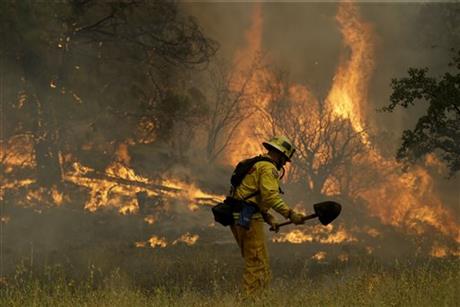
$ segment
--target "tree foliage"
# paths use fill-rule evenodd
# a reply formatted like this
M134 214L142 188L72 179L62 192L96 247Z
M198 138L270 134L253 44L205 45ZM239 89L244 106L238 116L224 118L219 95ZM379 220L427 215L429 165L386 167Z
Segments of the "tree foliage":
M1 68L4 73L5 101L3 109L8 115L5 139L20 133L33 133L39 181L48 185L60 180L59 152L64 151L80 156L82 147L92 148L92 155L100 155L93 161L107 161L107 147L127 139L135 139L140 125L162 129L167 132L184 118L187 124L194 119L200 104L186 95L175 93L177 88L185 89L190 77L186 72L206 65L210 58L217 51L217 43L206 37L194 19L180 11L176 1L123 1L69 0L56 2L6 1L0 3L0 33L3 43L0 47ZM171 109L176 116L170 121ZM142 135L142 141L153 138Z
M430 153L437 153L448 166L452 175L460 170L460 51L454 55L451 65L452 71L447 72L440 78L428 77L429 68L409 68L407 77L392 80L391 84L393 92L390 97L391 103L382 110L392 112L398 106L407 108L423 101L429 104L425 114L419 118L414 130L404 130L402 136L402 143L397 153L397 159L407 164L413 163Z

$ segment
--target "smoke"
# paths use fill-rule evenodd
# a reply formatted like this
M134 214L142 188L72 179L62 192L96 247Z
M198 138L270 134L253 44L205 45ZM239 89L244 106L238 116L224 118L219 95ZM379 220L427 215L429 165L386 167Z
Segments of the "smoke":
M430 67L431 73L435 76L446 70L449 57L449 50L458 40L458 28L455 24L458 14L453 13L459 8L453 4L379 3L359 3L358 5L364 20L371 26L375 36L375 69L368 88L369 92L366 103L368 120L372 125L376 145L381 148L383 156L390 159L394 156L402 130L412 128L427 106L422 104L409 110L399 110L393 114L377 112L378 109L388 104L391 91L390 79L405 76L409 67ZM288 73L292 82L307 86L320 100L324 100L333 83L337 68L343 58L348 56L348 51L344 44L335 18L338 3L263 3L262 8L263 23L262 48L267 54L268 61ZM233 16L231 25L223 22L212 30L221 43L224 54L231 53L227 50L239 50L243 47L233 39L235 32L240 33L242 41L244 37L240 26L247 23L247 14L239 15L241 6L245 6L248 11L257 9L259 4L238 4L236 11L227 11L228 4L211 4L187 5L206 26L208 9L212 12L213 19L226 20L229 14ZM450 210L451 214L458 214L459 195L457 190L445 187L458 185L458 178L452 178L447 185L446 180L436 169L430 169L430 175L435 183L432 192L438 196L442 205ZM446 218L457 222L448 212ZM367 221L368 217L360 216Z
M434 76L446 70L451 48L457 46L459 41L458 28L454 23L458 18L458 5L454 3L383 3L359 2L358 5L364 20L371 24L376 34L376 69L370 85L369 109L374 110L387 104L390 91L390 79L406 75L408 67L430 67ZM294 82L310 86L318 97L324 99L330 88L340 57L344 50L341 35L335 19L338 3L297 2L283 3L268 2L262 4L263 24L263 47L273 63L289 73ZM244 33L250 26L251 11L256 3L185 3L185 8L198 19L203 28L221 44L220 55L225 58L232 58L237 50L243 47L245 43ZM401 110L396 114L384 114L374 112L379 128L391 126L394 134L398 136L402 130L412 127L424 107L421 107L417 112Z
M10 256L6 265L12 270L15 264L23 258L35 263L52 261L57 254L75 251L91 260L93 255L85 255L83 251L98 247L119 251L124 249L133 250L136 242L147 242L153 236L165 239L166 244L179 243L184 234L198 234L197 246L213 243L233 242L229 231L213 223L208 205L216 202L209 200L194 207L189 194L196 188L212 194L223 195L227 192L232 166L221 158L209 164L203 156L202 139L194 140L179 162L171 158L171 144L160 137L150 144L135 144L124 149L124 154L131 158L120 159L139 175L157 182L173 178L187 185L180 186L181 192L154 196L135 193L118 197L118 203L143 202L144 211L122 216L116 208L101 208L94 213L82 210L88 199L81 196L89 192L83 187L69 184L64 187L71 196L59 207L23 209L11 202L5 202L5 214L11 218L5 225L5 250ZM392 115L374 111L388 103L391 78L404 76L409 67L431 67L433 74L442 72L446 66L451 45L458 37L446 35L449 23L444 23L445 12L455 4L358 3L364 20L370 23L376 35L375 70L370 81L368 107L379 138L385 140L388 156L392 155L403 129L411 128L424 110L424 106L409 110L400 110ZM262 48L271 64L288 73L291 82L307 86L319 100L324 100L331 88L336 71L342 57L348 55L336 19L337 3L259 3L263 17ZM321 230L306 225L296 238L297 242L311 242L308 248L312 250L323 248L330 254L372 253L383 256L395 256L412 253L416 248L421 253L429 253L431 246L417 241L417 234L408 234L395 228L383 226L377 218L370 217L361 203L346 208L334 227ZM218 58L232 63L237 52L246 46L245 32L251 27L254 3L189 3L181 4L186 11L197 18L204 32L220 43ZM82 117L72 125L75 142L87 144L78 157L83 165L90 165L103 172L116 158L117 144L106 140L114 138L134 137L126 123L114 123L112 117L104 113L99 103L88 104L88 112L101 113L98 123L89 123ZM447 180L435 167L432 171L436 190L444 206L452 209L455 214L460 215L459 178ZM287 187L286 201L304 211L312 210L304 204L320 201L320 196L316 195L306 201L296 195L304 195L302 187ZM204 85L203 79L206 72L195 72L192 81L199 87ZM83 89L80 95L85 103L91 101L93 89ZM181 127L186 144L189 126ZM443 239L433 229L433 240ZM360 246L356 248L350 238L360 241ZM328 237L337 238L330 246L327 242ZM122 105L130 111L130 99ZM144 216L151 216L151 225L144 220ZM27 186L19 192L27 193ZM114 99L116 107L120 100Z

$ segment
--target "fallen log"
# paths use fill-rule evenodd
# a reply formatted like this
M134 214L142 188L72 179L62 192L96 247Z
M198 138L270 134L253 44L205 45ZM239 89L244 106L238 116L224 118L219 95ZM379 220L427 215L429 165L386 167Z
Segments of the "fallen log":
M119 177L112 176L108 174L101 172L92 171L87 173L75 175L70 175L64 176L64 180L66 180L66 177L80 177L89 179L102 180L108 181L116 183L123 185L131 186L135 186L145 188L151 190L160 190L168 192L178 192L182 191L182 189L170 187L163 185L159 184L149 183L134 180L126 179ZM69 181L75 183L74 181L67 179Z

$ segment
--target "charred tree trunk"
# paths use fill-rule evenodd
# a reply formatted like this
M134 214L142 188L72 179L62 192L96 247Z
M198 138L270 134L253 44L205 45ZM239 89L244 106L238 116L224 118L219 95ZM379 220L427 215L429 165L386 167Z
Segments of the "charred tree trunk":
M58 136L58 129L54 109L54 104L57 98L57 92L54 82L52 86L52 74L48 67L52 67L48 61L50 57L46 52L40 52L37 46L24 46L24 52L22 62L25 77L30 95L35 103L35 151L37 170L37 181L41 186L50 187L54 185L59 186L62 179L61 169L59 159Z

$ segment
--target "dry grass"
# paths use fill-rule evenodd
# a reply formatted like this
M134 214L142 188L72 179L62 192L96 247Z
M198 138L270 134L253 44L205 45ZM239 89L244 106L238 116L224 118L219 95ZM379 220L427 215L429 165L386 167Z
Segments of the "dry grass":
M32 269L23 263L7 278L1 289L0 306L249 306L361 306L456 306L460 300L459 259L413 259L402 262L394 260L390 262L377 261L369 257L355 258L345 263L341 262L317 263L310 260L304 261L301 256L284 261L280 260L274 261L274 281L271 288L254 301L243 300L239 292L238 287L241 270L241 262L237 254L224 249L196 249L184 247L178 247L170 250L146 251L116 269L107 265L103 268L91 264L83 270L70 263L55 265L36 266ZM139 263L132 263L136 258ZM111 263L107 257L105 261Z

